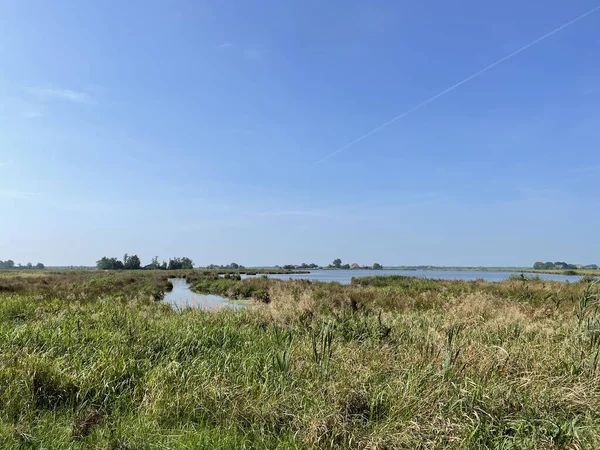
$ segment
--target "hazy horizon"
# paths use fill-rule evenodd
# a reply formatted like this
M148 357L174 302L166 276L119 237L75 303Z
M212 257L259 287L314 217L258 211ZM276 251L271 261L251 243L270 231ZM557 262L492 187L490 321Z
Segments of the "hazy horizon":
M276 2L89 2L31 0L0 3L0 153L0 259L59 266L92 265L103 256L138 254L145 265L154 257L189 256L197 265L238 263L251 266L310 263L327 264L337 257L350 264L527 267L538 261L599 264L600 188L600 14L595 1L482 3L472 0L431 5L418 3Z
M361 267L371 266L376 263L381 264L385 269L424 267L439 268L473 268L492 269L496 268L509 269L532 268L533 263L520 265L475 265L471 264L461 265L418 264L412 264L408 263L402 264L396 263L382 264L377 260L370 262L363 262L352 260L342 260L342 265L358 263ZM246 268L269 268L282 267L285 265L315 264L323 268L328 268L332 261L325 263L321 263L317 261L309 261L248 265L236 260L225 263L199 263L191 257L195 267L203 268L213 264L221 266L226 266L231 263L236 263ZM49 264L42 261L34 260L25 262L13 260L16 268L20 264L25 267L28 262L33 264L40 263L44 264L46 268L59 267L96 267L96 262L88 264ZM560 260L569 264L579 264L586 265L597 264L594 262L582 262L564 261ZM141 258L142 267L146 265L150 264L152 258L145 259ZM123 262L123 256L107 255L102 255L110 258L114 257ZM171 257L159 258L159 262L168 261ZM5 261L12 258L5 258L4 260L0 259L0 261ZM186 255L178 255L180 257ZM128 255L133 257L133 254Z

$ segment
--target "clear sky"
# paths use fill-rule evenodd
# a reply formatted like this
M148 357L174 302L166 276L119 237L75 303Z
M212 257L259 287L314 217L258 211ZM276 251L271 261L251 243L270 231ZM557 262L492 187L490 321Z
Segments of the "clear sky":
M600 4L599 0L473 1L235 1L92 1L0 0L0 260L52 264L92 264L101 257L137 253L146 265L152 257L189 256L198 264L238 262L247 265L311 262L326 264L338 257L351 264L530 265L536 260L564 260L574 263L600 263L600 10L582 19L337 154L323 157Z

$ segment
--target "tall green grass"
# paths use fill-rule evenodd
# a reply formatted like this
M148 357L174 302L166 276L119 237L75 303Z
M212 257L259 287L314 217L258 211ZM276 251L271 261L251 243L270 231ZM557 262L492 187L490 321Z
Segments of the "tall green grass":
M600 398L598 366L598 285L593 283L451 282L404 278L356 281L353 285L265 280L225 280L239 292L267 292L270 300L242 310L203 311L189 308L177 311L148 295L147 288L156 282L141 275L134 283L121 278L72 280L75 287L54 279L55 291L34 287L0 293L0 448L114 449L189 448L300 448L380 449L401 448L598 448L600 444Z

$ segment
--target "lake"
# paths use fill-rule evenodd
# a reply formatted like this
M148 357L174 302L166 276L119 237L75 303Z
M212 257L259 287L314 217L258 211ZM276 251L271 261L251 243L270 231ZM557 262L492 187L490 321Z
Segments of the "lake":
M414 270L314 270L304 274L271 274L267 277L284 280L293 279L306 279L314 281L330 282L334 281L343 284L350 284L352 277L382 276L389 275L401 275L436 279L459 280L471 281L478 279L482 279L486 281L495 282L503 281L513 274L519 275L522 272L484 271L470 271ZM539 276L541 279L553 281L568 281L572 282L580 280L582 276L570 276L551 274L541 274L525 273L525 276ZM243 278L248 277L254 277L249 275L242 275Z
M178 307L185 307L190 306L210 310L224 308L229 308L238 309L244 306L239 303L233 303L226 298L217 295L207 294L199 294L191 291L190 286L184 278L168 278L174 287L170 292L166 292L163 300Z

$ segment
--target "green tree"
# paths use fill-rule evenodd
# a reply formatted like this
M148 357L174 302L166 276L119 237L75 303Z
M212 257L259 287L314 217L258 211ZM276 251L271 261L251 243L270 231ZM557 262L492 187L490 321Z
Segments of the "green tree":
M141 262L138 256L136 255L129 256L125 253L123 264L124 264L124 268L128 270L137 270L141 268Z
M533 268L536 270L550 270L555 269L555 264L557 263L549 262L541 262L539 261L534 263Z
M102 257L101 259L96 262L96 268L99 270L109 270L109 258L105 257Z
M124 269L123 263L115 258L102 257L101 259L96 262L96 266L98 270L120 270Z
M35 269L41 270L45 269L45 268L44 264L41 263L37 263L35 267Z
M341 259L338 258L334 260L332 264L334 268L340 268L342 264L342 263Z
M14 261L10 260L6 260L8 261L0 261L0 269L10 269L14 268Z
M374 263L372 267L375 270L379 270L383 269L383 266L382 265L378 263Z
M183 269L189 269L189 270L193 269L193 262L190 258L185 257L181 258L182 268Z
M168 269L170 270L189 269L193 269L193 262L190 258L184 257L180 258L178 257L174 257L176 258L172 258L169 260Z

